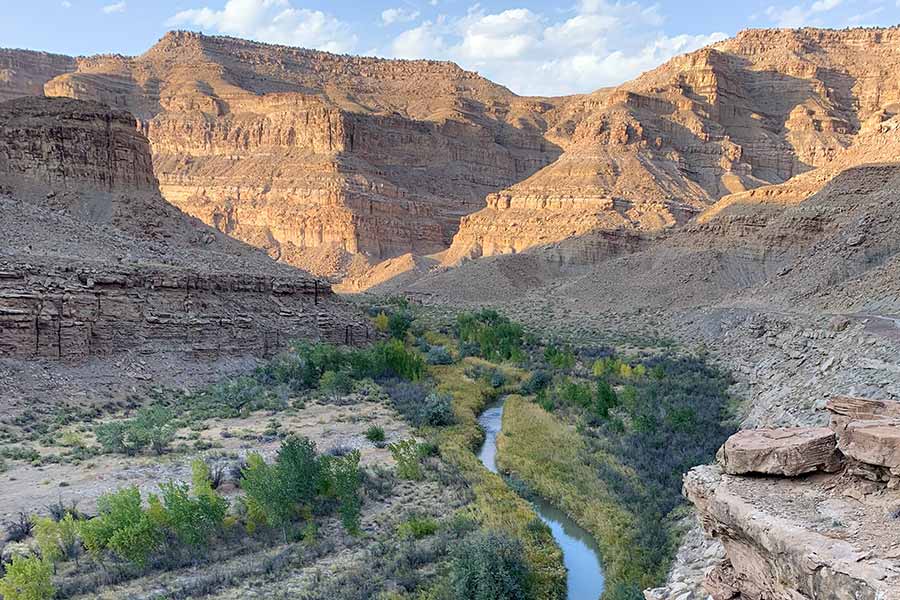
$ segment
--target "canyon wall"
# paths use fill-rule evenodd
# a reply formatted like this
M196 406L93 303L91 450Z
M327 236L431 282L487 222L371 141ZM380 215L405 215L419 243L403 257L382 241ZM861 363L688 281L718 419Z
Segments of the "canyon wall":
M333 296L330 286L301 271L277 264L257 249L231 239L167 203L159 193L147 139L138 130L133 116L98 104L74 100L31 97L0 103L0 236L5 241L0 253L0 356L75 360L139 350L143 354L177 354L204 359L220 355L266 356L285 346L292 338L323 339L344 343L362 343L369 333L363 321Z
M485 210L465 218L449 252L450 258L509 253L560 241L571 235L592 235L591 231L659 231L679 225L725 196L746 193L827 167L847 153L872 144L872 136L897 114L900 92L892 75L900 65L900 28L837 30L749 30L734 38L675 59L623 86L564 101L546 117L550 125L545 137L565 150L559 160L527 179L493 196ZM799 196L808 197L825 183L821 179Z
M446 249L457 230L460 217L484 207L484 196L517 182L553 161L561 151L541 135L546 127L543 115L555 106L547 100L518 98L507 90L452 64L432 61L395 61L345 56L174 31L140 57L102 56L77 59L75 68L45 83L45 94L97 101L133 112L151 142L156 176L167 200L219 230L268 251L271 257L324 274L340 274L354 255L374 262L409 252L426 254Z

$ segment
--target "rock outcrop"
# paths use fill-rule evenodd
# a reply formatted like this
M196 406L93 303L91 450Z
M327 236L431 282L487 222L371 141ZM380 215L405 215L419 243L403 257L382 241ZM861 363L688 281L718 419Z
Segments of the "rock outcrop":
M160 195L152 168L149 145L130 115L98 104L66 99L23 98L0 104L0 237L5 241L0 251L0 356L73 361L141 349L142 354L167 353L206 359L223 355L265 356L276 351L293 338L322 339L351 343L365 340L366 326L335 298L327 284L291 267L279 265L258 250L230 239L170 205Z
M837 441L835 433L827 428L782 428L778 429L766 429L746 430L733 435L722 448L719 458L725 472L732 475L748 474L752 473L791 476L813 472L818 470L833 471L839 467L841 461L836 457Z
M746 598L762 600L798 600L802 598L868 598L882 600L900 598L900 537L896 525L900 495L890 470L900 468L897 442L900 438L900 421L882 416L900 409L900 403L838 397L828 405L838 409L836 424L842 430L840 449L849 463L841 475L809 475L796 479L789 477L810 472L806 467L820 460L823 452L807 444L795 443L791 449L792 460L805 467L768 469L761 472L788 477L735 477L728 463L734 461L734 450L746 445L747 440L771 439L766 433L740 432L723 447L725 472L718 466L697 467L684 477L684 493L697 509L706 532L724 543L725 559L707 574L707 589L715 600ZM829 439L829 450L834 452L834 432L799 428L791 435L790 430L780 430L779 439ZM871 420L842 422L850 412L877 417ZM885 478L870 477L880 469L887 470ZM751 469L737 470L741 473L755 472Z

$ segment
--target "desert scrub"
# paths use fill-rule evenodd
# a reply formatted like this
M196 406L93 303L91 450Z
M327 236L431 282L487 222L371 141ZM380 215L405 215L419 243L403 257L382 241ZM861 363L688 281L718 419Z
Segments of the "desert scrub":
M384 442L386 438L385 430L379 426L373 425L368 428L365 433L366 439L374 443Z
M481 526L503 532L522 541L525 559L529 573L529 585L534 597L549 600L563 599L566 595L566 574L561 552L553 539L549 529L542 525L530 504L509 488L499 476L487 470L475 454L483 439L483 433L477 421L478 415L501 391L482 379L473 380L465 376L466 369L475 366L494 366L484 360L469 357L452 366L431 366L430 371L436 382L438 391L451 395L456 423L449 427L433 430L442 458L458 469L465 480L470 484L475 495L472 514ZM518 386L524 374L520 370L501 366L510 385Z

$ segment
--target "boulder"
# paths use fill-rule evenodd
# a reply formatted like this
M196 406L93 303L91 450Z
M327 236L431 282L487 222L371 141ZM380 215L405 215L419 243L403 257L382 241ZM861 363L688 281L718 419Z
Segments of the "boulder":
M835 471L840 464L840 455L836 452L837 444L835 433L827 428L784 428L747 430L739 432L728 439L719 454L718 458L726 473L734 475L753 473L789 476L795 476L820 470Z
M879 419L860 421L851 421L844 429L840 439L840 450L848 457L859 462L882 467L896 471L900 468L900 420Z

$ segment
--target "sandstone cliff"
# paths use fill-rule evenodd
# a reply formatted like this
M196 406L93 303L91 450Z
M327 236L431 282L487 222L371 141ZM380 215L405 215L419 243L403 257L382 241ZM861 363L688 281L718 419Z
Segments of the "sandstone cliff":
M520 183L490 197L487 208L464 219L449 254L451 262L463 257L515 252L600 230L641 231L664 229L682 223L724 196L787 181L794 176L839 162L842 169L864 161L842 160L843 155L874 143L897 112L900 93L893 74L900 65L900 28L885 29L821 30L749 30L727 41L675 59L621 87L567 100L549 114L547 139L565 149L563 155L553 164ZM800 199L820 189L823 182L820 173L818 186L810 185Z
M335 300L329 286L302 272L275 263L263 253L219 233L167 203L159 193L146 138L137 130L133 116L96 104L64 99L26 98L0 103L0 237L5 241L0 251L0 356L72 360L139 350L146 356L156 353L206 358L229 354L266 356L296 337L359 341L367 334L351 312Z
M268 251L273 258L328 274L344 271L351 255L362 255L373 262L408 252L427 254L447 248L462 216L483 207L485 196L525 178L558 157L559 149L541 135L547 126L543 115L554 106L550 101L523 98L453 64L430 61L395 61L347 56L174 31L140 57L102 56L75 59L73 67L44 84L44 94L98 101L134 113L151 142L155 169L165 199L219 230Z

